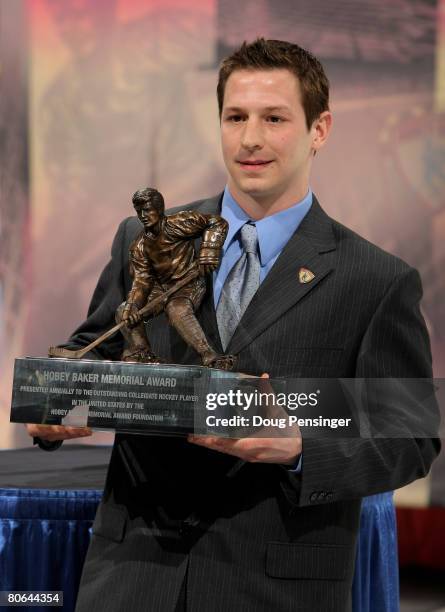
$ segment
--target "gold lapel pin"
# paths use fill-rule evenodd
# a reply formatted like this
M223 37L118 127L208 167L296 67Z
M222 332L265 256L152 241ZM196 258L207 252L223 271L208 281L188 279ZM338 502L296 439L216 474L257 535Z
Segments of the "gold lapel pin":
M303 284L305 284L311 282L315 277L314 273L308 269L303 267L299 269L299 282Z

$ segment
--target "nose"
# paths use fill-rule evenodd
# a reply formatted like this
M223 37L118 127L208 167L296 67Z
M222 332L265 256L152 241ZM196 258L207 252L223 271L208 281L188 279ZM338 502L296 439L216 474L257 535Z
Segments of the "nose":
M246 149L250 151L261 149L263 146L263 135L261 125L259 121L253 118L248 118L244 123L244 127L241 136L241 146Z

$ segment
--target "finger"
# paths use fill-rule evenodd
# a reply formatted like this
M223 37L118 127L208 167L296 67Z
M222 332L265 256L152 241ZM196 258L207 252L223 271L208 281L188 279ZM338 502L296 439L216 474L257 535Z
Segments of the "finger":
M188 435L188 441L190 442L206 448L241 458L245 459L245 450L243 446L240 442L244 442L246 440L225 438L213 436L204 436Z
M90 428L84 427L68 427L60 425L27 424L26 425L28 434L33 437L39 437L43 439L51 441L76 437L91 436L93 432Z
M26 426L29 434L33 436L45 437L52 434L61 434L64 430L64 426L55 425L33 424L27 424Z
M67 426L66 428L65 426L65 430L68 434L75 435L92 435L93 432L91 428L87 427L79 427Z
M214 438L214 436L207 436L201 435L189 434L187 437L188 441L197 444L205 445L211 443L211 442Z
M84 437L88 437L92 436L93 432L92 430L86 431L84 428L83 430L72 432L67 432L68 439L71 438Z
M227 447L230 446L226 443L230 441L229 439L215 436L211 436L197 435L189 434L188 439L189 442L210 448L220 448Z
M261 392L266 393L274 393L274 390L270 382L269 383L270 378L268 373L263 373L260 378L260 380L258 384L258 388Z
M32 424L25 424L25 425L28 435L33 437L38 435L38 430L36 425Z
M72 439L84 437L88 437L92 435L92 431L90 432L72 432L64 431L66 432L59 433L49 434L44 437L44 439L49 441L62 440ZM41 437L43 436L38 436Z

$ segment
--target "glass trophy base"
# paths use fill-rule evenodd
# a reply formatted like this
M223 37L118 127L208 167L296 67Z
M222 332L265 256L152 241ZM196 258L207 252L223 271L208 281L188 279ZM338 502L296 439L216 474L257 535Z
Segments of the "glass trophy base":
M81 427L130 433L171 436L191 433L235 438L254 437L293 437L300 434L306 438L384 437L388 438L437 437L439 404L444 401L445 386L442 380L384 378L268 379L195 365L155 364L60 358L17 358L15 364L10 422Z
M139 363L77 359L51 358L17 358L15 362L10 422L85 427L101 430L114 430L141 434L177 435L191 433L212 433L205 425L207 394L222 380L234 388L251 378L240 374L194 365L143 364Z

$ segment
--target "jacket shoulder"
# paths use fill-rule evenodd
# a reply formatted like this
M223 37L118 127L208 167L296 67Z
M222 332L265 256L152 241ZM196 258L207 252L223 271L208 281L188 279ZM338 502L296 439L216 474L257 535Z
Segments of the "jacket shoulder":
M366 274L377 275L383 279L385 278L389 280L413 271L413 268L405 261L368 240L350 228L331 218L333 232L335 237L340 256L348 259L352 266L366 272Z

